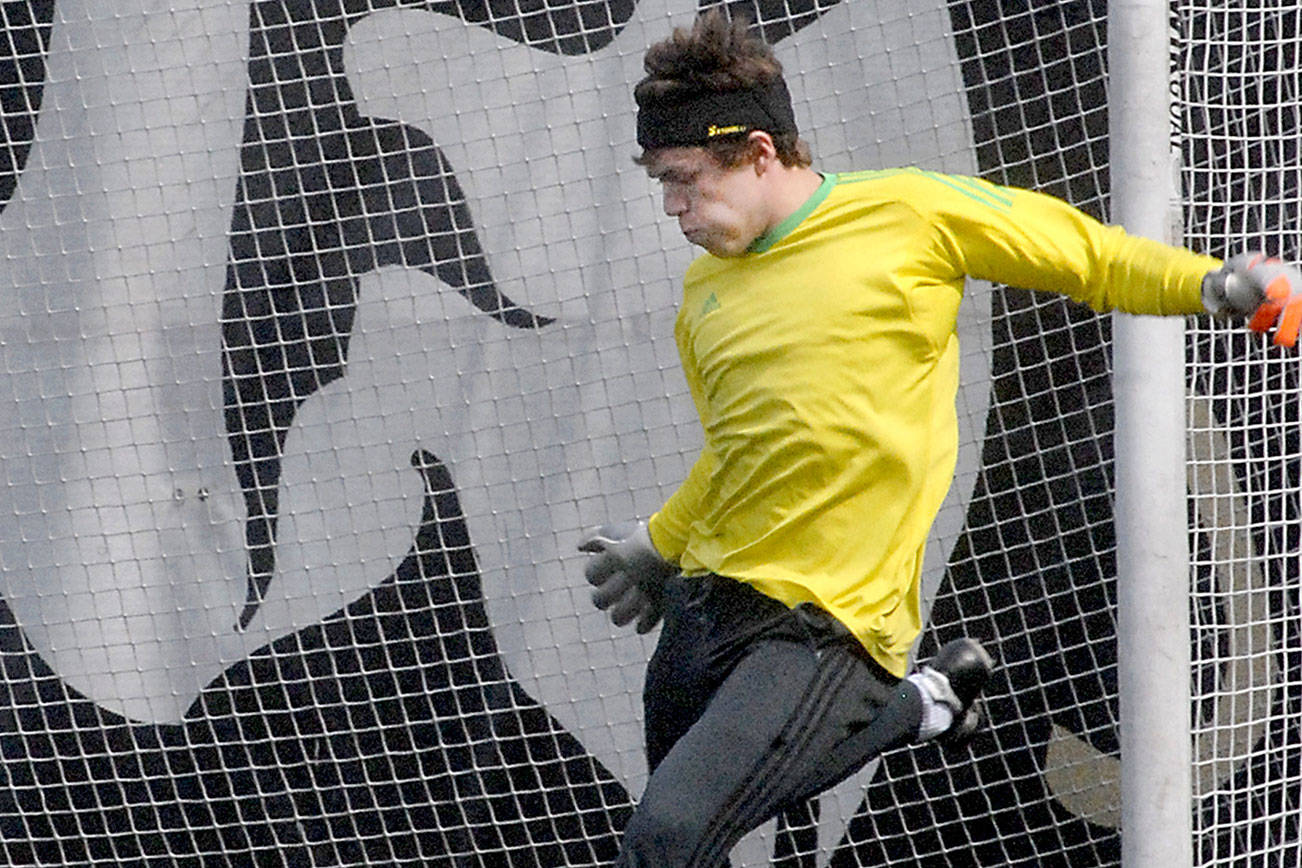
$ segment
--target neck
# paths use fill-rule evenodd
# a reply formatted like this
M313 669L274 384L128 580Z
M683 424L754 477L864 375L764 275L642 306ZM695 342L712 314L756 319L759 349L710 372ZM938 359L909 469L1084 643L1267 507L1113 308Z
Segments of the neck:
M765 231L771 231L803 205L822 183L823 175L809 167L795 167L789 168L784 166L775 170L774 175L769 219Z

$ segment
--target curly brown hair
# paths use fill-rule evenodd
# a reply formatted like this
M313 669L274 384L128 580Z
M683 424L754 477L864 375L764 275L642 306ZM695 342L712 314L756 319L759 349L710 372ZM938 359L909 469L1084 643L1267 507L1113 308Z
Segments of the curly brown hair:
M746 17L730 18L716 6L698 16L690 28L676 27L669 37L648 47L643 60L646 76L635 86L633 96L639 107L645 102L684 99L700 93L761 88L782 77L782 66L770 46L757 35ZM703 146L723 167L733 167L749 160L753 147L744 135L722 137ZM809 146L795 133L772 133L779 160L786 166L806 167L812 163ZM634 160L644 166L651 156L645 152Z

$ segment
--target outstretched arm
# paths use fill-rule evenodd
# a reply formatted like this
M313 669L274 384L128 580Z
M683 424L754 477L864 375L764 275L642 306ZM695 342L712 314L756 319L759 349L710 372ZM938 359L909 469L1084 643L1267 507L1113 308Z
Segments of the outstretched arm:
M1063 294L1102 312L1117 310L1138 314L1167 315L1209 313L1220 317L1239 316L1249 319L1249 327L1258 332L1275 331L1274 343L1293 347L1302 323L1302 275L1295 268L1255 252L1236 255L1223 264L1212 257L1126 233L1121 227L1108 226L1055 197L1031 191L994 185L979 179L919 172L918 183L930 184L929 194L913 199L920 214L934 227L936 242L931 253L959 273L1020 287Z
M1221 266L1220 260L1126 233L1122 228L1106 225L1056 197L1032 191L994 185L977 179L964 179L922 173L931 183L930 195L914 199L921 215L933 228L935 242L930 253L960 274L1022 288L1063 294L1100 312L1118 310L1137 314L1168 315L1203 313L1202 282L1205 275Z

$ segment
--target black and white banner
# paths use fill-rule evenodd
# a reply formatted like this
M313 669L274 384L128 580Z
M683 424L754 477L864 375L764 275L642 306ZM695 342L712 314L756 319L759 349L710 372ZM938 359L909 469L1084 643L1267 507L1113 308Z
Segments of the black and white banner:
M594 865L608 863L645 779L640 730L641 673L653 641L610 626L590 604L575 543L584 526L651 513L683 478L700 437L671 336L678 281L693 252L660 214L656 190L634 163L632 91L646 46L696 14L692 0L454 0L31 0L4 4L7 42L0 43L0 395L0 599L0 845L9 864ZM968 759L925 748L890 755L812 806L742 843L735 864L827 865L1118 865L1114 542L1108 321L1053 298L974 283L963 306L960 471L932 537L926 584L935 601L921 653L960 632L986 641L1001 663L988 708L993 722ZM1103 0L1037 4L975 0L737 0L777 49L819 167L836 171L912 164L1048 190L1100 214L1107 195ZM1196 399L1195 487L1219 496L1191 502L1194 554L1234 553L1247 566L1198 570L1195 620L1210 645L1195 673L1196 718L1231 734L1197 741L1203 855L1299 853L1298 684L1281 676L1299 665L1297 370L1237 363L1242 348L1215 332L1190 345L1197 395L1261 393L1261 400ZM1206 699L1233 684L1234 704Z

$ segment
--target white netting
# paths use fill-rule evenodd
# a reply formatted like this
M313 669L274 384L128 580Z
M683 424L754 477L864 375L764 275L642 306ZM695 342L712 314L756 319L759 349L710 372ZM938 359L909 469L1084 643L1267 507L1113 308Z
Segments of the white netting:
M1297 358L1232 330L1201 323L1190 332L1190 477L1193 520L1195 664L1195 835L1200 865L1297 865L1302 855L1299 821L1302 769L1296 759L1299 742L1299 655L1302 650L1297 592L1299 577L1299 431ZM1299 76L1302 10L1296 3L1244 4L1235 8L1195 2L1176 2L1177 74L1188 244L1221 256L1257 248L1296 262L1302 251L1299 206L1302 196L1302 166L1298 146L1302 125L1302 80Z
M687 471L700 435L671 339L677 283L691 254L634 164L632 96L644 48L698 11L690 0L420 2L416 0L33 0L4 4L0 70L0 278L0 394L11 403L0 430L0 663L0 846L11 864L594 865L608 863L644 780L638 692L651 641L611 627L590 604L575 543L583 527L653 511ZM960 633L983 639L1001 662L988 704L992 724L965 754L902 750L740 845L734 864L822 865L1117 865L1119 857L1109 321L1051 296L973 284L960 319L964 349L959 476L935 529L926 580L935 605L920 653ZM889 3L740 0L778 51L819 166L834 171L911 164L1049 191L1103 217L1108 190L1103 0L909 0ZM1297 369L1240 334L1196 329L1191 340L1191 510L1197 566L1198 828L1208 864L1297 864L1297 661ZM1190 7L1180 11L1190 246L1215 253L1252 239L1297 258L1297 11L1223 13Z

